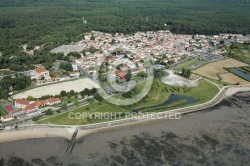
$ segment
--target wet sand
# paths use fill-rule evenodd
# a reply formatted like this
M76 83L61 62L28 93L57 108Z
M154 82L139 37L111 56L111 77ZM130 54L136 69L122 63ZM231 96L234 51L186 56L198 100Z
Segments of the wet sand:
M114 128L106 131L90 134L78 140L71 154L66 156L65 152L67 147L68 141L63 138L39 138L0 143L0 166L4 161L6 166L8 163L18 161L24 165L26 163L42 165L98 165L189 165L250 165L250 112L249 108L250 104L250 92L241 92L225 100L211 108L197 112L184 115L180 120L169 120L151 121L144 124L138 124L133 126Z
M54 128L35 128L31 129L28 129L16 131L14 130L2 132L0 134L0 143L5 142L20 140L25 139L39 138L48 137L59 137L64 138L69 140L71 137L75 129L73 128L66 129Z

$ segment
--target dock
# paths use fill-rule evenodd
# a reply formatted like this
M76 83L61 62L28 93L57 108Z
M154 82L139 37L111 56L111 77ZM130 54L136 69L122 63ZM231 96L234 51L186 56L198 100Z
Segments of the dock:
M74 147L76 141L76 137L78 132L78 128L77 127L73 134L71 139L67 147L66 154L71 154L72 151Z

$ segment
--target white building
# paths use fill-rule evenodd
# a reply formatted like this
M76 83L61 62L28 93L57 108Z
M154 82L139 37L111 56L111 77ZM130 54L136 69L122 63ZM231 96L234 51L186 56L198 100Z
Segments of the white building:
M41 67L37 67L39 68L35 69L36 75L39 77L44 76L46 78L50 76L49 73L49 71L45 68L43 66Z
M79 58L75 60L75 61L77 65L81 65L83 61L83 58Z
M77 64L72 64L73 71L77 71L78 69Z
M6 116L1 116L0 119L1 123L2 122L10 121L14 119L12 116L10 116L4 115Z
M15 107L20 109L24 109L26 106L30 104L30 101L29 100L21 99L16 99L15 102Z
M76 77L77 79L80 75L80 73L78 72L71 72L70 75L72 77Z
M31 79L38 79L42 77L43 75L46 79L50 77L49 71L44 67L42 66L37 68L36 68L31 75Z

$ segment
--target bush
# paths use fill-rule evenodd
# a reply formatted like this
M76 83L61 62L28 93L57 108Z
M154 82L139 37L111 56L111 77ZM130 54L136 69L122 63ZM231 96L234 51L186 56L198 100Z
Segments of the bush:
M49 109L45 111L45 115L53 115L53 111L50 109Z
M40 116L35 116L37 117L32 117L32 121L34 121L35 122L39 120Z

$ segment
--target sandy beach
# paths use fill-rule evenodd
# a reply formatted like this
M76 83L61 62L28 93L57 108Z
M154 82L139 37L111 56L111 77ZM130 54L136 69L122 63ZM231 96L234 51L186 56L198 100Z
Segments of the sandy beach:
M67 139L71 139L72 133L73 133L75 129L73 128L69 128L65 129L61 128L33 128L29 129L13 131L13 130L8 131L0 132L0 143L24 139L38 138L51 137L59 137Z
M250 103L249 96L250 92L241 92L223 100L219 103L209 108L203 109L199 111L183 115L180 119L167 119L151 121L146 121L142 123L131 124L101 129L89 130L79 130L76 143L71 154L66 154L66 150L69 143L69 137L73 132L75 126L69 129L65 128L55 129L39 128L13 132L4 132L0 134L0 138L14 140L10 137L16 137L21 140L0 143L0 164L4 162L19 165L22 163L26 163L34 165L59 165L66 166L71 165L78 166L91 165L89 166L100 165L198 165L236 165L249 166L249 157L250 147L249 140L250 136L249 127L249 118L250 114L249 109ZM232 94L239 90L238 88L232 88L227 94ZM248 89L242 88L240 88L240 92ZM9 137L3 136L6 133Z
M238 87L230 87L225 93L225 95L229 97L237 93L238 92L243 92L250 91L250 85L246 86Z
M99 86L91 80L88 78L85 78L77 80L55 84L44 86L29 90L12 96L14 99L27 98L28 96L32 96L36 98L38 98L45 95L56 95L60 94L61 91L64 90L67 92L71 91L69 90L75 90L73 91L79 92L85 89L86 88L90 89L96 87L94 88L98 88Z
M34 128L15 130L7 130L0 132L0 143L13 141L25 139L39 138L54 137L64 138L68 140L70 140L76 128L72 127L72 128L40 128L32 127ZM95 133L101 131L101 129L93 129L89 130L78 130L77 139L79 139L89 134Z
M75 130L75 128L74 127L70 128L38 128L32 127L34 128L20 130L14 131L16 130L4 131L0 132L0 143L2 142L6 142L18 140L36 138L53 137L57 137L64 138L70 140L72 135ZM140 121L130 124L124 124L116 126L112 126L104 128L87 130L79 130L77 137L77 139L79 139L87 135L100 132L100 131L117 129L118 128L123 128L127 126L131 126L143 123L148 123L146 122L148 121ZM230 87L225 93L226 96L229 97L237 93L237 92L241 92L250 91L250 86L243 86L239 87ZM155 120L149 120L148 122L152 121L157 121ZM225 98L225 96L221 99L221 100Z

